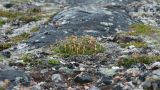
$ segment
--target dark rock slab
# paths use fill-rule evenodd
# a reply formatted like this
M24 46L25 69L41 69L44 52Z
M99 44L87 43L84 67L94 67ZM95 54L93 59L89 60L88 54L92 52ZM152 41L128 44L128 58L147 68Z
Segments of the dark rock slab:
M33 1L40 2L47 2L59 4L64 4L72 6L83 5L96 4L103 4L110 3L121 4L125 4L123 5L128 4L134 1L142 1L140 0L35 0Z
M14 6L15 5L11 3L7 3L3 5L5 8L10 8Z
M9 80L10 82L8 89L11 90L14 86L18 85L19 81L22 85L26 86L29 86L30 84L30 77L23 72L24 71L12 70L0 70L0 81Z
M51 44L56 43L54 42L58 41L63 38L67 36L69 34L64 32L66 31L60 31L56 30L53 26L47 25L49 26L42 26L42 29L41 27L40 32L34 34L27 42L30 46L35 46L37 48L43 47L48 45Z
M42 26L41 28L41 32L38 33L32 37L28 41L29 44L32 45L36 46L36 48L42 47L56 42L70 35L79 35L77 36L86 35L91 35L97 37L103 37L101 38L115 34L116 32L120 30L127 31L128 29L128 25L129 25L135 21L130 17L130 16L128 12L128 7L127 9L126 5L135 1L140 1L138 0L43 0L47 2L48 2L64 4L68 4L69 6L69 8L60 12L56 15L53 18L52 23L53 25Z
M106 10L100 9L93 10L89 8L85 10L84 10L80 8L71 8L71 9L64 11L58 14L53 18L53 22L55 22L59 23L59 27L56 29L61 30L65 30L69 32L74 33L76 35L84 35L88 34L96 36L108 36L106 35L114 34L116 31L116 29L122 30L126 30L127 32L128 26L132 21L128 13L123 10L119 9L115 10L109 10L111 9Z

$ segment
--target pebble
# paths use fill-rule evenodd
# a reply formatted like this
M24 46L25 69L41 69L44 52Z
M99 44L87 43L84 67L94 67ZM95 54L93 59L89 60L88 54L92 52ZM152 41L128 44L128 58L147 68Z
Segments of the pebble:
M99 71L100 73L105 75L108 76L112 76L116 74L116 70L114 69L104 68L100 68Z
M93 81L92 77L87 73L82 73L78 75L77 75L74 80L75 82L80 83L88 83Z
M52 81L56 82L57 83L61 81L62 81L61 75L59 74L53 74L52 77Z

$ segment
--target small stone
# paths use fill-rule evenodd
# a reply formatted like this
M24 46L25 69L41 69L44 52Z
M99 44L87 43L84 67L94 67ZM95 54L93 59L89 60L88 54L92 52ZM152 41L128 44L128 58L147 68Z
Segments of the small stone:
M6 8L10 8L15 4L9 3L8 3L3 6Z
M97 87L93 86L88 90L101 90Z
M85 68L81 67L80 68L81 73L83 71L85 71Z
M117 82L121 80L121 77L119 76L117 76L113 78L114 82Z
M160 88L160 80L158 80L154 83L157 83L158 88Z
M160 69L156 70L155 69L152 73L155 75L156 75L160 77Z
M68 89L66 90L73 90L73 88L72 87L68 87Z
M110 77L104 77L103 76L102 81L105 85L111 85L112 83L111 79L113 78Z
M148 73L144 73L139 76L139 80L143 81L143 83L146 79L146 75L147 77Z
M5 51L1 53L3 54L2 55L8 58L10 58L11 54L9 51Z
M89 87L85 85L84 88L85 90L89 90Z
M45 73L48 72L48 69L43 69L39 72L41 73Z
M113 87L112 90L123 90L122 86L121 85L117 85Z
M130 68L132 69L128 69L126 72L126 73L132 75L133 76L137 76L141 73L140 72L138 68Z
M152 70L159 69L160 67L160 62L156 62L152 64L151 67Z
M143 82L142 86L143 88L147 88L151 87L151 82L150 81L147 81Z
M132 88L130 86L126 85L123 87L123 90L127 90L131 89L132 90Z
M49 32L45 32L44 35L49 35Z
M59 70L60 71L64 73L70 74L74 71L73 70L68 68L69 67L63 67L59 68Z
M74 69L74 65L70 63L71 64L69 64L66 66L70 69Z
M41 85L44 85L45 83L46 82L41 82L37 84L33 86L32 86L31 90L42 90Z
M135 47L136 46L133 45L129 46L129 49L134 49Z
M116 70L121 69L119 67L115 66L113 66L112 69Z
M130 76L126 76L126 79L129 83L131 81L131 77Z
M59 74L53 74L52 77L52 81L57 82L63 81L62 80L61 75Z
M82 73L78 75L77 75L75 79L74 80L75 82L80 83L88 83L93 81L91 77L88 73Z
M112 76L116 74L116 70L114 69L102 68L100 68L99 71L100 73L105 75L106 76Z

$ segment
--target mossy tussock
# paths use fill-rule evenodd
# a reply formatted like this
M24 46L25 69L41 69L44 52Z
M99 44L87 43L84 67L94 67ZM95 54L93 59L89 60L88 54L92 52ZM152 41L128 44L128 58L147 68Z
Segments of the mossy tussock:
M53 65L59 65L60 64L60 60L54 59L50 59L49 61L48 59L48 64Z
M30 37L30 33L27 33L25 32L20 35L15 36L11 38L11 42L16 43L18 43L22 41L26 40Z
M123 49L124 48L128 47L132 45L136 47L137 48L147 48L149 46L144 42L130 42L126 43L120 43L120 45Z
M17 18L17 17L22 15L22 13L18 12L11 11L7 10L1 10L0 8L0 16L2 17L6 17L10 19L12 19Z
M11 38L8 42L0 43L0 51L2 51L6 49L13 47L11 46L13 45L26 40L30 38L31 34L29 33L23 32L25 33L23 33L20 35L15 36Z
M151 55L137 55L135 56L130 56L123 58L121 58L118 62L118 64L124 66L125 67L129 67L135 64L139 63L146 64L150 64L157 61L160 61L160 56L153 55L149 56Z
M150 25L146 25L142 23L135 23L137 24L133 24L129 26L129 28L131 31L127 33L130 35L144 35L144 36L148 35L149 36L155 34L159 34L160 32L160 30Z
M31 53L26 53L28 54L24 54L21 58L21 61L22 59L24 63L22 64L33 66L37 66L42 64L42 60L37 58L37 56L36 55Z
M5 21L4 20L0 18L0 27L5 24Z
M0 55L0 61L1 63L4 59L3 56ZM1 89L0 88L0 90L1 90Z
M147 25L142 23L135 23L137 24L133 24L129 26L129 31L127 32L122 32L117 34L119 35L123 35L127 36L125 35L130 36L141 36L141 38L150 37L156 37L154 36L159 37L160 37L160 29L152 26L151 25ZM144 41L139 42L141 41L135 41L133 42L128 42L122 43L124 42L119 43L121 47L125 48L126 47L133 45L138 48L144 48L148 47L147 43Z
M39 27L35 27L31 29L33 30L29 31L33 33L39 31Z
M0 51L10 48L12 45L13 44L8 42L6 43L0 43Z
M28 23L32 21L36 21L40 20L43 16L41 15L42 11L41 13L41 8L36 7L38 8L33 8L26 10L28 11L21 12L17 11L5 10L0 9L0 15L1 17L5 17L8 18L8 21L12 21L16 19L17 19L26 23Z

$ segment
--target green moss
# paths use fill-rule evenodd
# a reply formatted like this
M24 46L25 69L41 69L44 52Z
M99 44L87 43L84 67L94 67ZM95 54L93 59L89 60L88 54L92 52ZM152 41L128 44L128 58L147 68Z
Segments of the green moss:
M137 48L146 48L147 46L148 45L144 42L130 42L126 43L122 43L119 45L123 48L128 47L132 45L133 45Z
M21 3L28 3L34 1L32 0L10 0L11 3L16 3L14 4Z
M140 23L136 23L138 24L134 24L129 27L132 31L128 33L130 34L133 35L151 35L155 33L160 33L158 32L160 31L155 28L149 25L147 25Z
M152 63L156 61L160 61L160 56L153 56L143 55L141 56L135 57L131 56L124 58L120 60L119 60L118 64L126 67L129 67L134 64L139 63L148 64Z
M2 58L4 57L0 55L0 62L2 62L4 58Z
M39 27L36 27L32 28L31 32L35 32L39 31Z
M10 21L17 19L19 19L19 20L27 23L33 21L37 21L41 19L43 17L38 13L24 12L25 13L20 12L16 11L18 12L13 11L9 11L5 10L7 11L0 10L0 16L3 17L7 17L9 20Z
M0 27L5 24L5 21L2 19L0 19Z
M12 37L11 40L13 43L17 43L23 41L23 40L27 40L30 36L30 34L25 32L25 33L22 34L17 36Z
M52 59L54 60L48 60L48 64L52 65L56 65L60 64L60 61L58 60Z
M65 57L67 57L75 55L90 55L100 53L104 51L106 49L98 42L97 42L95 38L90 36L84 36L80 37L74 36L70 36L72 37L69 37L65 40L59 43L54 47L53 51L60 54L60 56Z
M0 86L0 90L6 90L4 87Z
M10 48L12 45L12 43L0 43L0 51Z
M151 25L147 25L140 23L135 23L137 24L133 24L129 26L130 31L129 32L125 32L117 33L118 35L133 36L140 36L141 38L150 37L148 38L153 38L155 40L159 41L158 37L159 39L160 37L160 29L152 26ZM127 46L133 45L138 48L143 48L144 46L144 48L148 47L147 42L145 41L137 41L139 42L134 41L136 42L132 41L134 42L129 41L127 42L123 42L119 43L122 48L129 47Z
M26 15L22 15L24 16L20 16L19 20L24 22L27 23L31 22L32 21L37 21L41 19L41 17L39 16L34 16Z
M26 11L29 13L41 13L41 8L39 7L33 7L35 8L31 8Z
M2 17L6 17L10 19L12 19L17 18L17 17L22 15L22 13L11 11L6 11L0 10L0 16Z

